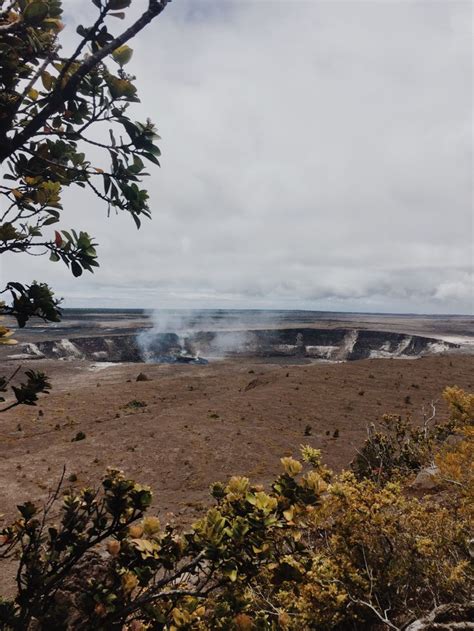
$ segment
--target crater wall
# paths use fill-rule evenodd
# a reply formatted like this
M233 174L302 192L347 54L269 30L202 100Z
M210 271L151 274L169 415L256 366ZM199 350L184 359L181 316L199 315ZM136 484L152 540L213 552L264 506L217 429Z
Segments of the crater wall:
M399 333L345 328L326 329L304 328L228 331L204 331L184 333L157 333L145 331L137 335L131 334L64 338L21 345L21 354L31 358L82 359L112 362L146 362L153 363L191 360L201 356L209 358L226 357L303 357L317 360L348 361L376 357L411 357L442 352L459 347L458 345L433 338Z

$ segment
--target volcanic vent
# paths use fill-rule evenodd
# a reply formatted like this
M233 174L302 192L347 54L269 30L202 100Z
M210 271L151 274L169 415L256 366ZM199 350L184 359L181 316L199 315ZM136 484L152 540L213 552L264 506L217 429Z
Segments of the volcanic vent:
M413 357L442 352L459 347L455 344L428 337L390 332L341 328L333 329L301 328L263 329L236 331L202 331L179 335L175 333L153 333L145 347L140 341L140 335L130 334L103 336L74 337L24 344L22 348L22 355L31 358L81 359L96 361L163 363L207 363L201 356L211 359L224 357L299 358L332 361L349 361L368 358Z

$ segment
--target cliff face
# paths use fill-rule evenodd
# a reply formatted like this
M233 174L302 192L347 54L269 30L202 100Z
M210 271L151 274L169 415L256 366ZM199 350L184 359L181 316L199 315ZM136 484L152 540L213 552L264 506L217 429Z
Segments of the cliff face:
M458 346L432 338L391 332L350 329L334 329L292 328L242 331L211 331L195 332L179 336L174 333L159 333L145 332L138 335L120 335L67 338L22 345L22 352L31 357L86 359L94 361L125 362L158 362L187 361L200 355L207 357L240 356L269 357L302 357L335 361L347 361L375 357L413 357L442 352Z
M86 359L98 361L119 362L138 362L143 361L140 350L136 343L136 337L129 335L119 335L115 336L105 337L92 336L94 337L64 338L59 340L43 341L35 344L31 343L23 345L22 350L31 356L61 359Z

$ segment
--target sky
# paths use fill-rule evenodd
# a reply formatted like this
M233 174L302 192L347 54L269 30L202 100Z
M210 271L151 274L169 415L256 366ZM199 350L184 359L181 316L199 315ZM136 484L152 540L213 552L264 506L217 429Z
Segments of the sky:
M153 217L137 232L131 219L124 215L108 217L103 202L78 189L66 193L62 228L76 227L96 236L101 268L76 280L65 267L42 259L4 254L1 271L4 281L36 279L50 283L67 307L214 308L269 308L420 313L473 313L472 6L470 1L355 0L341 1L257 0L249 1L173 0L159 18L130 43L135 53L126 70L136 75L141 103L132 109L134 120L153 119L161 136L162 168L152 167L146 180ZM88 24L89 4L81 0L66 0L64 39L72 45L77 23ZM135 13L145 6L142 0L132 1Z

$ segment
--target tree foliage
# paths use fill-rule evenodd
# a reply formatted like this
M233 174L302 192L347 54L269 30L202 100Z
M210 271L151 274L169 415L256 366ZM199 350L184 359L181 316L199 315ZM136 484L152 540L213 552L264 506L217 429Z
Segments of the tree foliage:
M127 43L162 12L170 0L148 0L142 14L132 22L129 18L131 0L91 0L97 14L92 24L77 26L78 42L71 54L64 53L68 43L63 41L62 0L3 0L0 5L0 255L7 252L49 256L51 261L64 263L77 278L85 271L93 272L98 265L95 239L84 230L61 226L62 198L65 189L77 187L86 189L111 211L129 213L137 227L151 214L148 193L141 185L147 162L159 165L158 135L152 121L136 122L130 115L129 106L138 100L134 76L124 69L134 53ZM0 302L0 313L15 316L21 328L34 315L49 321L59 321L59 303L44 283L23 284L11 281L3 291L12 297L12 304ZM13 344L8 327L1 327L0 344ZM120 29L122 19L129 25Z

